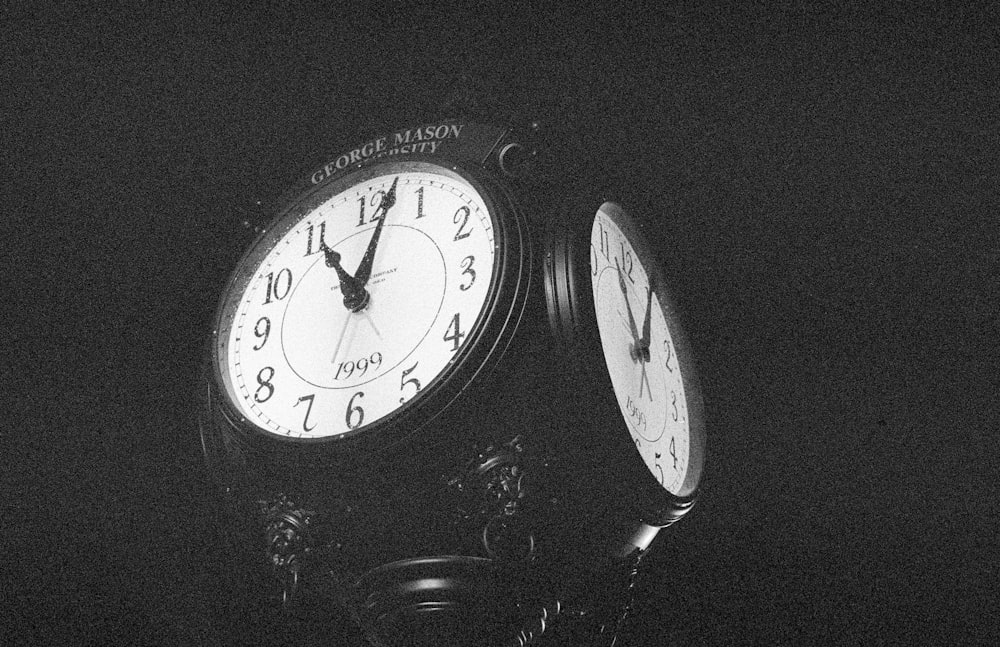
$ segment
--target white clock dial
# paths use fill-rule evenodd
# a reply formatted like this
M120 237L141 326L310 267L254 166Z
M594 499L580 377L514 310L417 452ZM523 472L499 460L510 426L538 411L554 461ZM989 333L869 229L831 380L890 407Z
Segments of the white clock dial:
M335 184L313 198L308 209L293 210L275 225L272 236L244 261L244 280L237 278L224 306L216 347L223 381L240 414L268 433L299 439L331 438L355 433L407 406L454 363L484 311L494 280L496 251L493 220L483 196L460 175L431 163L411 161L385 164Z
M646 466L662 487L672 494L680 494L688 474L691 431L685 388L666 311L657 292L658 269L637 248L645 249L645 244L638 244L636 227L630 226L627 214L613 203L605 203L596 215L591 232L590 264L596 317L605 359L618 404L635 446Z

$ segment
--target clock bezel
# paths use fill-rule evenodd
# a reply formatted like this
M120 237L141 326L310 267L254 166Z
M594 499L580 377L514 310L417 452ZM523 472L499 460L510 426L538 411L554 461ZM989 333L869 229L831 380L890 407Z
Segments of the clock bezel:
M550 327L564 361L570 366L569 372L586 377L598 393L611 396L605 408L613 409L608 415L612 434L603 429L586 440L591 443L603 438L604 451L624 469L611 471L621 474L623 491L635 493L630 500L644 523L659 526L669 525L687 512L697 499L704 469L706 442L703 398L688 340L680 321L673 291L666 279L663 269L630 209L622 203L591 195L577 204L577 208L553 220L547 233L544 264L544 284ZM590 236L595 218L608 205L613 205L622 216L613 218L630 244L652 280L670 333L686 397L689 421L689 467L683 483L676 494L661 486L635 449L627 424L621 416L604 358L594 305L590 268Z
M336 452L367 452L376 454L417 432L451 406L468 386L493 368L503 355L523 315L531 276L531 247L527 241L527 222L507 187L486 169L438 155L400 154L356 164L335 177L284 201L268 225L246 248L227 280L215 312L209 352L211 388L210 399L216 402L232 429L244 443L262 443L282 448L307 448L315 452L327 447ZM448 366L421 388L420 393L388 415L360 428L339 434L316 438L286 437L267 430L244 415L229 388L223 372L226 358L220 356L219 335L228 333L229 325L223 325L227 317L231 323L243 294L258 269L260 263L288 231L298 225L322 201L390 168L408 163L425 164L458 176L478 192L492 220L495 252L493 278L483 306L462 347Z

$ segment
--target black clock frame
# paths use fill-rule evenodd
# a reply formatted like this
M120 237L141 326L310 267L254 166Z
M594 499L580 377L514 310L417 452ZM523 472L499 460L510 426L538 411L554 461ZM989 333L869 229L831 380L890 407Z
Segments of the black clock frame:
M600 452L614 466L610 471L617 477L606 485L623 491L621 500L629 503L642 523L661 527L673 523L689 511L696 501L704 464L705 444L705 425L703 399L688 341L680 321L678 310L661 265L635 220L616 220L639 255L648 260L644 265L652 271L658 297L663 304L685 390L691 433L691 467L678 494L670 493L659 484L640 459L613 395L613 387L606 369L593 301L590 270L590 231L597 213L609 200L585 189L581 194L585 196L571 213L568 209L551 220L546 233L545 256L543 260L543 280L550 325L568 374L574 376L597 396L605 398L603 409L608 415L600 419L608 426L591 425L589 429L599 428L595 436L577 440ZM627 212L620 203L612 202Z
M284 205L248 248L228 280L215 317L207 370L207 408L216 410L214 427L250 452L292 458L296 461L335 463L341 469L349 469L369 462L420 431L450 408L471 385L481 383L502 358L524 315L532 276L532 246L529 239L527 218L520 210L507 185L487 169L438 155L400 154L357 164L332 181L310 189ZM417 396L387 417L355 430L331 437L311 439L288 438L264 431L243 416L227 394L221 370L217 339L227 315L227 305L236 303L229 295L241 292L258 268L253 258L263 256L303 217L327 197L381 171L385 166L413 162L429 164L457 175L479 192L493 220L495 250L493 279L483 309L468 333L468 338L451 365L421 389ZM279 223L287 226L274 229Z

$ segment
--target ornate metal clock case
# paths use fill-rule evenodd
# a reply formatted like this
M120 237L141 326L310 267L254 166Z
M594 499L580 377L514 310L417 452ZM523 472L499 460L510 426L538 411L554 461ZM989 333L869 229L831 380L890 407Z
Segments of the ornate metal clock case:
M252 568L272 570L275 592L288 608L351 617L371 644L533 644L613 639L639 559L659 528L680 517L694 502L705 448L698 389L662 274L632 219L618 207L563 195L534 129L455 120L396 130L368 141L313 171L246 250L224 287L209 343L202 394L201 435L207 462L226 503L228 534ZM568 391L595 397L572 413L551 397ZM553 353L555 345L571 349L560 361Z

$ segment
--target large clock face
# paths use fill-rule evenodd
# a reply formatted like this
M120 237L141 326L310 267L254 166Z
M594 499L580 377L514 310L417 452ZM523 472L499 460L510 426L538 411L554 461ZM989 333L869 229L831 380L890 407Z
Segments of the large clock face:
M629 215L616 204L606 202L596 214L591 233L590 264L595 310L605 361L622 417L626 423L633 442L646 467L663 489L675 495L686 495L692 452L692 428L682 367L678 361L675 335L671 328L667 300L663 293L659 269Z
M465 176L436 164L413 160L383 163L335 181L279 219L243 261L222 304L216 343L217 366L229 398L238 412L263 432L294 439L324 439L356 434L419 400L453 368L487 309L497 273L494 215L485 196Z

